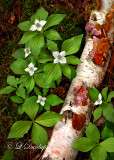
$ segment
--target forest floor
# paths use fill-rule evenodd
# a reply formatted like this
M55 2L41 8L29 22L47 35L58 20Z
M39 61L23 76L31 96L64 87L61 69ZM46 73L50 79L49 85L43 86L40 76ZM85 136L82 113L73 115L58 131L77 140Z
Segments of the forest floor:
M17 42L21 39L23 32L16 26L21 22L29 20L30 16L35 13L37 9L41 6L45 8L49 13L49 14L54 13L66 13L67 15L65 19L59 24L61 25L54 27L60 34L63 39L63 41L72 37L80 34L84 34L84 38L83 39L81 48L77 54L78 57L80 57L83 50L84 45L85 41L85 28L86 21L89 15L85 15L85 7L90 4L91 1L87 0L84 1L78 0L74 4L74 0L68 0L64 1L60 0L12 0L1 0L0 8L1 12L0 23L1 32L0 35L0 44L1 48L0 57L0 89L6 86L7 82L6 80L8 75L14 75L12 71L10 70L10 66L15 59L11 56L14 51L20 47ZM15 145L20 142L26 144L30 137L28 133L23 139L16 139L8 140L7 137L12 125L15 121L24 119L27 120L29 116L25 115L20 116L18 113L17 105L11 101L8 95L1 95L0 98L0 127L1 125L0 140L1 144L0 149L0 158L2 157L7 149L9 143L12 143L14 151L15 156L15 160L31 160L38 155L40 158L43 153L41 150L16 150ZM59 86L55 89L50 89L50 93L54 93L64 100L66 96L68 89L70 85L70 80L64 77L63 77L61 82ZM99 89L101 89L108 85L111 92L113 86L114 86L112 70L114 64L113 60L111 60L104 80ZM89 158L89 154L80 152L78 154L77 160L86 160ZM58 113L63 105L59 105L50 109ZM45 128L48 133L48 138L50 138L53 128ZM112 59L113 59L114 55L113 54Z

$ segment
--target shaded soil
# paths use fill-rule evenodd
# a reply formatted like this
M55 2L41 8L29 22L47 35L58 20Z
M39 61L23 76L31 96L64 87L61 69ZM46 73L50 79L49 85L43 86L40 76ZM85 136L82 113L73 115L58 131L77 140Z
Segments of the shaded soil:
M1 22L0 26L1 30L0 37L1 35L0 44L1 48L0 57L0 89L6 86L7 84L6 80L8 75L15 75L10 69L10 65L15 60L11 56L13 52L17 49L21 47L21 44L19 47L18 43L22 36L23 32L19 30L17 26L20 22L24 21L29 20L30 16L42 5L49 13L66 13L67 17L63 20L59 26L55 26L55 28L60 34L63 40L70 38L79 34L84 34L84 36L81 49L77 54L78 57L80 57L84 46L85 38L85 29L84 31L85 24L85 20L88 16L87 14L84 20L85 14L84 16L85 8L83 8L87 5L89 1L85 0L83 5L82 1L78 0L77 7L74 8L74 0L66 1L56 0L45 0L47 1L39 0L1 0L0 11L1 9L1 16L0 18ZM23 139L12 139L8 140L7 137L13 123L18 120L27 120L29 116L25 115L21 116L18 113L18 106L10 100L9 95L0 95L0 117L1 115L0 124L1 128L0 137L1 146L0 147L0 158L2 157L7 149L9 142L13 143L14 154L15 156L15 160L31 160L37 156L39 160L43 153L40 149L38 150L30 150L24 149L18 150L14 149L17 143L20 142L26 144L30 138L29 132ZM59 86L55 89L50 89L50 93L54 93L64 100L69 87L70 86L70 82L67 78L63 77L62 81ZM99 88L101 89L105 86L109 86L110 91L112 90L114 85L112 72L113 71L114 62L112 58L107 73L103 82ZM79 152L77 160L85 160L89 158L89 153L83 153ZM51 110L59 113L60 109L61 109L62 105L57 105L59 106L51 107ZM48 134L48 138L50 138L53 128L45 128ZM59 47L61 44L61 42L58 42Z

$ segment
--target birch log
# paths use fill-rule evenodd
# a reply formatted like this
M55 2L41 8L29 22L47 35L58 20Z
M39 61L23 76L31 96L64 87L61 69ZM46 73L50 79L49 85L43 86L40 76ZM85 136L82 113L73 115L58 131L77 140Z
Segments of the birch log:
M54 128L51 139L44 153L42 160L75 160L78 152L78 150L71 148L72 143L82 136L83 136L84 131L90 121L90 119L94 105L89 97L87 93L88 87L98 87L103 80L104 77L107 69L111 54L109 49L108 54L108 55L105 61L105 65L103 66L96 65L92 60L92 59L87 58L90 52L93 48L93 38L88 36L87 35L86 40L85 47L82 54L81 59L82 63L78 65L77 70L77 74L76 78L74 78L72 82L68 92L62 109L60 113L65 115L64 118L57 123ZM104 23L107 14L112 5L112 0L103 0L101 1L102 5L100 12L96 10L92 11L89 22L94 23L94 21L91 17L96 14L97 23L101 25ZM73 95L73 91L78 93L78 95L81 90L83 90L83 94L81 94L82 98L84 95L86 100L83 104L78 103L78 101L80 97L77 96L77 100L76 97L75 92ZM112 27L107 35L108 39L113 39L112 34ZM74 102L76 99L78 105L77 106Z

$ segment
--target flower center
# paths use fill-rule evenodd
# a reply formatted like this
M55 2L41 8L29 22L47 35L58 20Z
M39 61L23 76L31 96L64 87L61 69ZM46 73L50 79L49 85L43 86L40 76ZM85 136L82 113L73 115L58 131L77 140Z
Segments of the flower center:
M36 26L37 28L41 27L40 23L37 23Z
M30 67L29 70L32 71L33 71L33 67Z
M99 99L96 101L100 102L102 100Z
M60 55L57 56L59 60L60 59L63 57Z
M29 53L29 49L27 47L26 52L27 53Z
M40 99L41 102L43 102L43 99Z

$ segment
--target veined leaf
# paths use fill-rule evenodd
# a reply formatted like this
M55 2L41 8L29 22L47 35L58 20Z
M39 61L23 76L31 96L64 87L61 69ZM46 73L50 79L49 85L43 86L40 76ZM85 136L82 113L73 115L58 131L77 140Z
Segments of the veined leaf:
M89 90L89 95L90 95L92 100L94 101L98 100L99 91L95 88L89 88L88 92Z
M89 123L88 127L86 129L86 136L92 140L94 142L99 143L100 135L100 133L98 129L94 124L90 123Z
M55 125L63 116L63 115L53 112L49 111L48 111L44 113L38 117L35 121L36 122L42 125L47 127L51 127Z
M38 98L35 96L31 96L33 97L30 97L27 99L23 105L23 109L26 114L33 120L37 114L39 108L39 104L36 102Z
M24 22L20 22L22 23L18 24L18 27L23 31L29 31L32 24L32 22L30 21L26 21Z
M17 85L15 77L13 76L8 75L7 79L7 83L12 86L15 87L17 87Z
M71 69L69 65L67 64L61 64L62 71L65 76L70 79L71 79Z
M107 152L114 152L114 137L110 137L112 138L109 138L105 140L98 145L102 146Z
M38 146L43 145L41 146L47 145L48 140L48 136L46 131L45 130L45 129L38 125L39 124L34 123L32 129L31 138L34 143Z
M56 43L50 40L47 40L47 45L48 49L52 52L54 51L58 51L58 47Z
M44 45L44 36L42 35L38 35L34 37L29 41L29 46L32 53L35 58L37 57L40 52L41 49Z
M110 137L113 137L113 131L112 130L107 128L107 127L106 125L102 131L101 135L103 139L106 139Z
M102 89L102 92L101 92L104 99L106 102L107 96L108 87L106 87Z
M45 35L47 39L54 40L62 40L61 36L59 34L56 30L51 29L48 31L44 32L44 36Z
M30 77L29 76L29 80L28 78L25 85L26 86L27 92L28 93L29 93L33 90L35 83L33 77L34 76Z
M82 152L87 152L94 148L97 144L90 139L86 137L82 137L78 139L72 144L73 149L74 148L77 149Z
M114 122L114 109L112 105L113 104L107 103L105 107L103 109L103 115L108 121L113 122Z
M50 94L52 95L48 95L46 99L46 100L51 106L55 106L60 104L64 102L63 100L56 95L54 94Z
M1 160L13 160L13 152L11 150L7 150L4 156L3 156Z
M13 102L21 104L19 103L23 103L23 99L17 96L13 96L11 97L10 97Z
M96 146L96 147L92 149L91 154L92 160L105 160L107 156L107 152L105 151L103 147L99 146Z
M25 89L21 86L20 85L16 92L16 95L22 97L24 99L25 99L26 93Z
M18 121L14 123L12 127L8 136L8 140L10 138L21 138L25 135L23 134L26 134L30 128L32 124L32 121Z
M16 59L24 59L25 57L25 55L24 48L21 48L17 50L12 54L12 58L13 57Z
M46 20L48 16L48 12L43 8L39 8L41 9L38 9L36 13L33 15L32 15L30 19L32 19L30 20L34 22L36 19L40 21L42 20Z
M78 51L80 47L83 36L84 35L80 35L76 36L70 39L64 41L62 45L62 51L65 51L66 53L66 55L74 54L74 53L78 52Z
M67 14L53 14L49 16L47 20L47 22L44 28L44 30L45 30L50 27L58 24L63 20L66 15Z
M20 44L25 44L26 43L34 37L39 34L37 31L31 32L33 31L28 31L30 32L25 32L19 43Z
M94 121L92 122L94 122L99 119L102 114L103 110L102 106L100 106L96 108L93 114L94 114Z
M67 58L66 56L67 63L70 64L74 65L82 63L82 61L80 59L75 56L68 56Z
M8 94L17 89L13 88L15 87L9 86L5 86L7 87L3 88L0 90L0 94Z
M38 62L43 63L50 62L48 61L53 61L54 59L51 55L47 54L46 54L42 53L44 54L39 55L38 60Z
M114 97L114 91L113 91L109 93L107 100L107 102L110 102L112 97L113 99Z
M25 70L26 67L27 69L28 65L27 61L19 59L20 60L16 60L16 61L12 63L10 67L12 71L16 74L28 74Z

